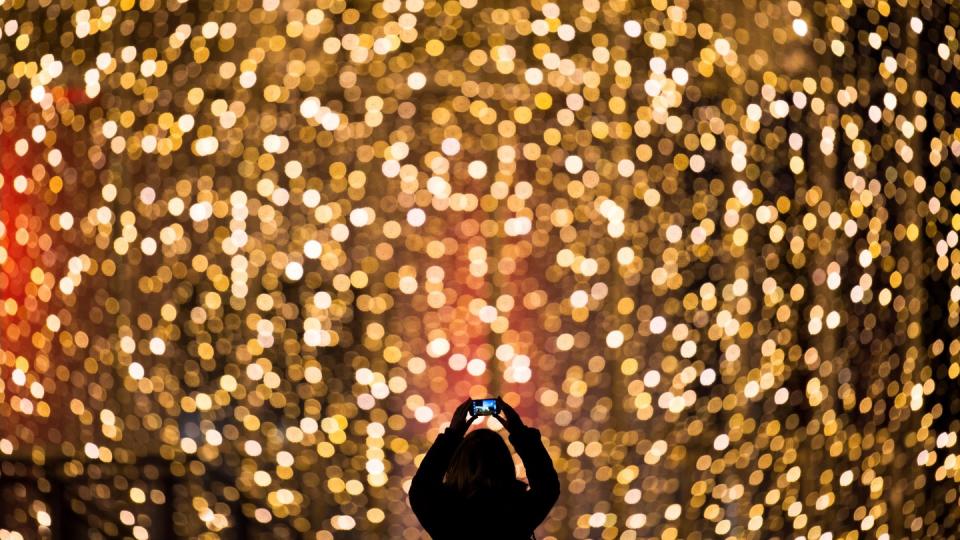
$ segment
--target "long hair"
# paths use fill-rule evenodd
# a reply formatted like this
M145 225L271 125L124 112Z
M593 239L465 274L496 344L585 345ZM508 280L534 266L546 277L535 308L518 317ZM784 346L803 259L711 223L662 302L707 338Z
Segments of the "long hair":
M513 460L509 449L501 436L489 429L477 429L466 436L455 451L447 471L444 483L465 497L469 497L481 491L496 492L503 492L525 488L525 484L517 480Z

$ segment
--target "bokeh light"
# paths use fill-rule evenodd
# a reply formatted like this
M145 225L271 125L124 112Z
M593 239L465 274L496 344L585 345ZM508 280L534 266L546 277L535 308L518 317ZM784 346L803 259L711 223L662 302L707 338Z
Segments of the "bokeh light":
M863 538L949 538L960 521L960 392L960 172L960 10L945 0L796 0L507 2L468 0L312 0L0 0L0 538L425 538L405 496L419 460L464 397L502 396L543 433L561 478L561 499L537 533L547 539Z

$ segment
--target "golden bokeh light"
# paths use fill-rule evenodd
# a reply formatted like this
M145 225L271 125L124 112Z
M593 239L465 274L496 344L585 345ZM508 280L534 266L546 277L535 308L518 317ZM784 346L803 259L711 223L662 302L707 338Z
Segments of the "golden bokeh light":
M425 452L463 398L501 395L547 438L563 491L538 539L867 538L950 538L960 521L959 393L960 361L960 11L947 0L817 0L486 2L475 0L166 0L0 0L0 539L82 536L92 538L426 538L407 502L409 482Z

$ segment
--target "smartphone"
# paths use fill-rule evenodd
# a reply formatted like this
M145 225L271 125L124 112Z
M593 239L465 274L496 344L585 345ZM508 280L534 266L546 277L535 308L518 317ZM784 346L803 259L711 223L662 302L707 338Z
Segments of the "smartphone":
M475 399L471 400L471 408L470 406L471 415L475 416L484 415L494 415L499 413L499 409L496 398L487 398L483 399Z

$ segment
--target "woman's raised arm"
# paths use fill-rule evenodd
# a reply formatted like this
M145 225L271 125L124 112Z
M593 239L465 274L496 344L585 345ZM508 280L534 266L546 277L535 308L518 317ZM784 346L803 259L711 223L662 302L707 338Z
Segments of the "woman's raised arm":
M442 514L440 508L442 482L456 448L462 440L470 423L477 417L465 418L471 400L468 399L456 409L450 426L443 432L439 434L423 459L411 482L409 493L411 507L425 529L433 535L438 525L442 522Z
M546 517L558 499L560 491L559 478L550 456L542 442L540 431L536 428L525 426L514 409L500 399L500 407L506 418L506 426L510 432L509 439L523 462L530 488L525 495L526 502L522 517L532 532Z

